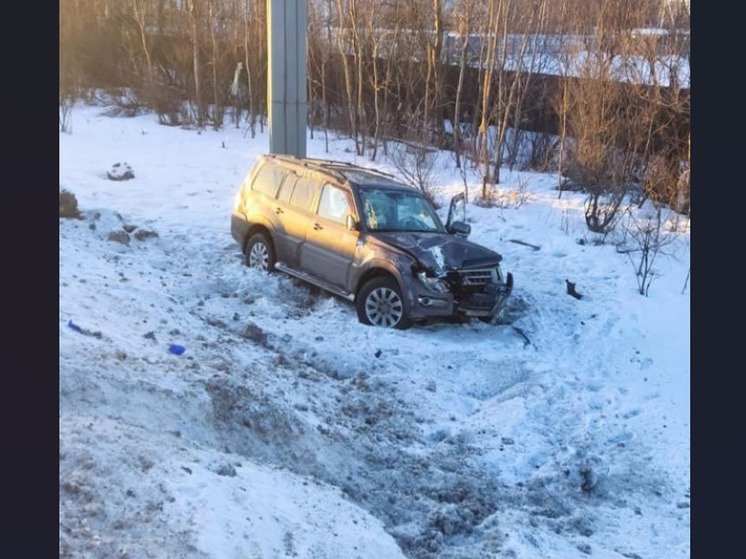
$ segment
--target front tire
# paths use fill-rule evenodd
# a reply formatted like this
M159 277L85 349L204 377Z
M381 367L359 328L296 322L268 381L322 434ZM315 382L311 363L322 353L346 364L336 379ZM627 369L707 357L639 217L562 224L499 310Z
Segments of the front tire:
M363 324L404 330L410 327L412 323L407 314L403 296L397 282L392 277L380 276L367 281L358 293L356 299L356 307L359 321Z
M249 239L246 246L245 257L245 261L247 266L269 272L274 271L275 257L274 248L271 241L266 234L262 232L258 232L253 234Z

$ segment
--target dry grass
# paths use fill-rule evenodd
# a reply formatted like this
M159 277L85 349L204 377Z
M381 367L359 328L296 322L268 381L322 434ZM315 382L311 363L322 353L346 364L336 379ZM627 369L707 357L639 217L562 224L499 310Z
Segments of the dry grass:
M64 189L60 191L59 198L59 218L65 218L80 219L80 213L78 209L78 203L74 194Z

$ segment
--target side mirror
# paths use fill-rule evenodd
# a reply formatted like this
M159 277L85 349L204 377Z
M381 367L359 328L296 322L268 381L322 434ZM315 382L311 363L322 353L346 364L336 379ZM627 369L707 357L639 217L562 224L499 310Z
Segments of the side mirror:
M355 219L353 215L349 214L346 217L346 226L347 230L351 231L355 231L359 230L359 224L357 220Z
M459 221L453 221L448 228L448 232L454 235L466 238L468 237L471 231L471 226L465 222Z
M451 225L458 219L457 214L462 215L462 221L465 221L466 217L465 212L465 196L463 192L453 196L450 202L446 226L447 231L451 232Z

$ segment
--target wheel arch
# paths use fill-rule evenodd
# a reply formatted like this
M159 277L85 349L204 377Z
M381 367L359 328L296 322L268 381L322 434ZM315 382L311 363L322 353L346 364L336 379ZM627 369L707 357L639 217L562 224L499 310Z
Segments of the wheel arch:
M270 243L272 243L274 249L274 241L272 237L270 229L262 223L253 223L248 228L242 243L242 250L245 255L246 253L249 241L254 234L259 233L264 233Z
M406 299L406 291L398 275L391 270L384 266L374 264L364 271L359 278L355 287L355 298L356 300L360 291L365 284L372 279L378 277L390 277L397 283L404 299Z

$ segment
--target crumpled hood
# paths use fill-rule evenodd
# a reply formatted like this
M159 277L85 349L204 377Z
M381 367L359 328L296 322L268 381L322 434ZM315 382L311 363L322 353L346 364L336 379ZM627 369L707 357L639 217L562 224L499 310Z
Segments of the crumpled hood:
M407 252L414 257L427 268L431 268L437 273L455 269L486 268L497 266L502 258L498 253L459 237L442 233L394 232L377 232L370 235L374 238Z

